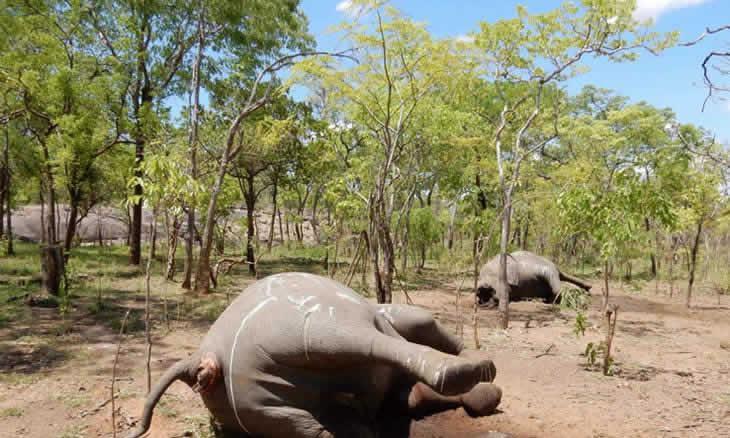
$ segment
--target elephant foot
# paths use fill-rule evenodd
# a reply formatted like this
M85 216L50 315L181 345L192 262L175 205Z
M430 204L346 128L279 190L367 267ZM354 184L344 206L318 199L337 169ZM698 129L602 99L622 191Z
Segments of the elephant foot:
M491 360L470 361L464 360L459 363L447 366L433 376L433 382L427 382L431 388L444 395L456 395L468 392L478 384L482 382L492 382L496 376L496 368L494 364Z
M474 417L486 416L494 413L501 401L502 393L501 389L497 386L491 383L480 383L467 393L461 396L462 406L469 416Z

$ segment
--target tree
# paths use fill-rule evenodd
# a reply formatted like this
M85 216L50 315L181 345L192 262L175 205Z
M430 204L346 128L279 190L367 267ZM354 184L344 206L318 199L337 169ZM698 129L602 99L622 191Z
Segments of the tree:
M521 164L531 155L555 139L558 133L546 128L544 109L554 84L563 82L580 72L580 61L589 56L606 57L614 62L634 59L638 49L646 49L655 53L671 45L676 38L673 33L662 37L651 33L631 17L636 3L610 0L583 0L580 7L568 3L548 13L531 15L522 7L517 8L517 19L501 20L493 24L481 22L477 32L472 33L474 43L466 45L465 55L470 61L476 78L490 78L496 91L497 103L491 102L491 108L476 108L477 113L485 119L495 148L501 193L502 215L500 246L500 266L497 293L500 298L501 327L507 328L509 321L509 287L507 283L507 255L511 224L514 191L519 182ZM510 140L513 147L505 150Z
M425 97L445 83L448 52L446 45L431 38L424 26L404 17L397 10L379 1L362 0L353 2L351 7L367 10L352 23L343 24L340 28L363 62L355 66L334 70L331 58L300 64L301 70L319 79L323 87L331 91L332 98L342 103L348 122L356 124L365 139L365 144L372 148L370 171L375 174L366 176L373 183L365 200L369 214L370 256L373 266L378 303L387 303L392 301L392 285L395 271L393 234L391 222L396 206L390 200L392 195L399 192L401 182L397 176L400 167L413 156L418 144L413 123L415 112L423 108L422 103Z
M123 142L121 124L122 91L118 79L110 73L110 65L99 55L96 41L85 30L83 23L89 14L85 8L67 8L54 3L37 0L24 2L9 2L8 9L11 13L2 17L2 27L7 31L2 44L5 48L0 63L4 66L0 72L7 114L12 118L23 116L23 131L31 137L38 152L42 199L46 205L42 237L46 245L41 250L45 279L44 286L50 293L57 294L63 270L62 250L56 246L59 240L56 214L60 186L68 189L72 207L66 242L67 249L74 235L79 203L91 193L83 188L94 178L96 160L116 145Z
M645 238L641 230L648 219L671 229L677 222L676 208L670 185L678 180L682 167L671 166L677 161L686 160L686 154L671 141L665 130L669 117L643 103L621 108L616 100L609 108L595 113L591 111L575 117L565 117L561 122L561 146L570 151L574 165L556 172L563 187L557 195L562 234L569 236L585 234L598 244L603 267L604 285L602 307L604 313L608 305L610 264L617 256ZM658 164L665 167L652 167Z
M727 182L722 179L722 167L715 161L706 157L715 157L720 155L712 138L702 131L690 125L679 126L677 132L684 145L692 145L691 151L706 150L705 158L697 157L683 177L693 183L683 186L679 196L679 205L680 229L685 231L685 235L681 240L688 251L687 266L689 276L686 300L686 308L691 306L693 287L695 281L698 253L701 240L704 234L721 218L730 214L727 197L722 194L723 182L727 191Z
M178 73L187 54L196 41L197 32L192 19L195 15L194 5L186 0L163 1L159 0L126 0L117 2L96 2L89 9L89 24L99 36L105 48L105 56L114 60L118 72L128 81L126 91L129 102L132 123L129 134L135 146L135 175L142 177L141 167L147 143L154 138L159 123L157 107L173 90L179 77ZM135 185L133 194L139 202L133 205L129 263L138 266L141 262L141 248L143 189L141 185Z

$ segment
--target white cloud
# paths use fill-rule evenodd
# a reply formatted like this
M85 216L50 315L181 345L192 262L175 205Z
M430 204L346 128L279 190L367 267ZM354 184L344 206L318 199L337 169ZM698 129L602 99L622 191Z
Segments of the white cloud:
M455 41L463 43L470 43L474 41L474 37L473 36L465 35L459 35L455 37Z
M358 16L366 9L364 5L354 5L351 0L343 0L336 5L336 10L345 14L353 17Z
M634 13L634 18L638 20L643 21L652 18L656 20L659 16L672 10L696 6L714 0L637 0L637 7Z

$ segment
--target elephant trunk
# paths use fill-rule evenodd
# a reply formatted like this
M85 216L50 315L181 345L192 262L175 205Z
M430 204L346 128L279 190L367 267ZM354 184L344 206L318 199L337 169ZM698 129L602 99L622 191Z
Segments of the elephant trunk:
M559 271L559 277L561 281L565 281L573 284L587 291L590 291L591 285L577 278Z
M169 386L177 380L182 379L187 381L191 369L197 365L197 360L193 358L189 358L178 361L168 369L152 388L146 399L139 426L125 438L137 438L146 433L149 429L154 408L163 394Z

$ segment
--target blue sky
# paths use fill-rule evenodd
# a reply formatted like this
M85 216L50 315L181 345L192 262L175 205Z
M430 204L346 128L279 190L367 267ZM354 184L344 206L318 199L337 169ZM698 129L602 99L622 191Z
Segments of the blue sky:
M726 49L730 44L730 32L715 35L692 47L679 47L668 50L659 57L646 53L636 62L615 64L597 60L588 62L592 70L572 80L569 90L577 91L584 85L589 84L614 90L619 94L627 96L634 102L643 100L657 107L671 107L682 123L692 123L709 129L725 142L730 138L730 107L727 101L708 104L703 113L701 107L707 91L702 85L701 62L710 50ZM514 17L516 5L525 5L529 12L542 12L558 7L563 0L502 0L498 1L478 0L394 0L393 4L415 20L427 22L429 30L437 37L458 36L473 30L480 21L494 22L500 19ZM653 17L656 24L655 29L660 32L680 30L682 41L694 40L703 32L706 26L715 27L726 25L730 16L730 0L638 0L637 15L642 18ZM343 10L347 0L302 0L302 7L310 21L310 31L317 39L319 47L326 50L337 50L337 37L326 32L327 27L340 23L345 17Z

